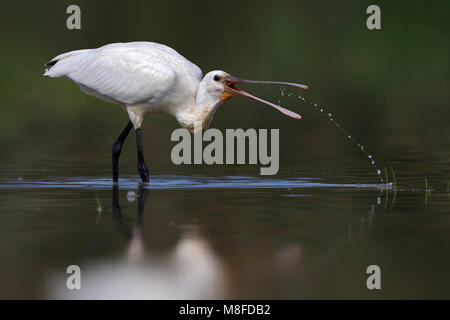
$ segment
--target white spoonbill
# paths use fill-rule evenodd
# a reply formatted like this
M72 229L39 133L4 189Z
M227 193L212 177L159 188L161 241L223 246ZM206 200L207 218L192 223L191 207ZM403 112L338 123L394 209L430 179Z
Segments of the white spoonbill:
M211 71L203 77L201 69L168 46L151 42L130 42L128 43L113 43L94 49L76 50L58 55L46 64L45 76L68 78L77 84L83 92L109 102L121 105L127 112L130 120L112 147L113 181L118 182L118 162L123 144L133 125L136 133L138 158L138 171L143 182L149 182L149 171L144 161L141 133L141 126L145 112L164 112L175 117L181 126L193 132L195 123L201 123L203 129L208 128L215 112L220 104L231 97L245 96L266 104L293 118L300 119L300 115L238 89L235 85L239 83L279 84L297 87L306 90L307 86L294 83L266 81L245 80L234 77L223 71Z

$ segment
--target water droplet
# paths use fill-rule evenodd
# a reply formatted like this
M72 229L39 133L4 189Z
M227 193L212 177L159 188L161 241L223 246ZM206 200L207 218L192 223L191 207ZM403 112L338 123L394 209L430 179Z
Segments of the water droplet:
M127 199L130 203L131 202L135 201L136 197L136 193L132 191L129 191L127 194Z
M327 111L322 108L319 108L321 109L317 109L322 113L326 113L330 121L332 121L336 127L352 141L354 145L362 151L368 158L368 159L372 159L370 162L372 166L376 169L376 172L379 177L379 182L380 180L382 184L383 183L383 179L381 177L381 170L379 170L375 164L375 162L372 155L368 155L364 148L364 146L359 143L350 135L341 127L339 123L334 120L333 117L332 113L327 113ZM310 101L306 101L315 108L318 108L318 104ZM303 96L298 96L299 100L306 102L305 98L301 97Z

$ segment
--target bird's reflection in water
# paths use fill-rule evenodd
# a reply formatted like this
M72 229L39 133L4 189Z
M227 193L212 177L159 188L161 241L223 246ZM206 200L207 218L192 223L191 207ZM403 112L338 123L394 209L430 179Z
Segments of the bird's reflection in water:
M67 290L66 285L67 274L60 274L51 277L48 283L49 298L70 299L206 299L223 298L225 289L224 268L205 240L197 232L193 231L183 235L173 249L163 256L146 251L142 235L144 208L145 203L149 197L149 192L141 185L138 190L137 198L138 208L136 223L133 229L124 224L122 210L119 203L119 190L116 184L112 191L112 218L117 229L129 240L125 252L114 258L97 261L79 262L82 276L81 285L81 290Z
M261 224L261 217L266 213L256 210L242 213L237 211L227 212L234 207L207 202L202 212L193 212L191 207L185 208L185 201L172 205L165 199L152 199L150 192L141 185L135 193L120 191L117 186L112 189L111 217L103 217L102 232L107 228L107 234L97 232L93 235L104 244L100 249L114 249L113 255L94 256L90 251L90 257L80 261L68 259L67 264L52 274L47 284L49 298L70 299L166 299L275 298L284 297L289 298L322 297L322 292L317 281L323 285L323 278L330 274L342 263L347 263L342 252L347 252L359 242L373 222L375 215L375 205L362 215L354 215L331 221L337 224L330 231L322 230L328 221L316 217L309 219L303 224L299 223L293 224L292 216L280 215L274 220ZM81 290L67 290L66 285L67 275L64 271L68 264L78 264L81 269ZM281 237L275 227L289 224L296 228L288 230L288 237ZM111 236L125 240L125 247L119 241L109 244ZM119 200L124 198L133 203L122 208ZM113 221L114 228L108 228L106 222ZM190 197L205 195L199 191L198 195L189 192ZM170 193L171 200L176 194Z
M137 197L138 207L136 221L133 231L126 225L124 224L123 219L122 210L119 203L119 189L117 184L114 184L112 194L113 194L112 201L112 218L117 229L129 240L128 253L129 258L137 261L145 256L142 237L141 233L142 231L144 206L150 192L144 188L142 184L139 185L138 193ZM129 201L133 201L134 195L129 197Z

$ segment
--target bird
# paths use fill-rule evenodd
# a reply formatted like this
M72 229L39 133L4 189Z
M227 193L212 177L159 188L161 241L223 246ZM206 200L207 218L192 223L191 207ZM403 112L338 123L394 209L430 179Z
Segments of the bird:
M141 126L146 112L163 112L176 118L180 126L193 132L200 126L203 130L208 128L218 107L224 102L232 97L243 96L253 99L268 105L288 116L297 119L302 118L299 114L255 96L237 88L237 84L276 84L296 87L306 90L308 86L290 82L246 80L235 77L222 70L210 71L204 75L199 67L173 49L163 44L152 42L139 41L135 42L113 43L92 49L75 50L58 55L45 64L46 69L43 75L52 78L66 78L77 84L83 92L107 102L120 105L128 113L129 121L112 146L112 181L117 184L119 176L119 159L123 145L132 128L135 130L137 146L138 172L143 183L149 182L150 172L145 163L143 150Z

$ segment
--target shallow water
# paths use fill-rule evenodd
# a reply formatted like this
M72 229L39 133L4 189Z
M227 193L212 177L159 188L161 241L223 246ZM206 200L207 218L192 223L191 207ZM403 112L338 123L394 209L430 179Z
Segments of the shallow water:
M362 183L336 183L324 178L269 178L237 176L153 175L149 186L140 185L138 176L122 176L116 189L109 178L96 176L39 178L39 174L34 178L5 178L0 180L0 226L2 263L0 269L2 288L0 296L7 298L209 298L448 298L450 232L449 195L443 190L426 194L422 188ZM366 286L366 267L373 264L380 265L382 272L382 291L369 291ZM79 265L82 271L82 290L67 290L65 269L72 264ZM360 168L346 168L346 180L360 180L355 173L367 171L363 163ZM283 174L294 176L299 167L292 164Z

